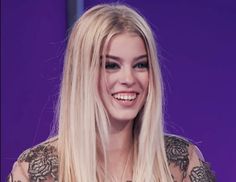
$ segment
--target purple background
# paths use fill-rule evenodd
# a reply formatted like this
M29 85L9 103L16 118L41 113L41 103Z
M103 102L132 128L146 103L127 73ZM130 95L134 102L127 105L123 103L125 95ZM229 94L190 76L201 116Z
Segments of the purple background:
M236 2L228 0L191 1L187 0L172 1L168 0L146 0L144 4L142 0L123 1L138 9L148 20L153 27L158 40L159 56L161 61L165 83L166 97L165 111L166 124L168 131L190 138L197 144L216 173L218 181L234 182L233 174L236 170L236 159L235 155L236 149L236 114L236 54ZM5 181L6 176L10 171L13 163L22 151L46 139L49 133L53 119L55 103L57 98L63 61L65 43L67 35L66 18L66 0L42 1L31 1L3 0L1 8L1 84L1 113L1 137L1 181ZM84 0L85 9L99 2L113 2L107 1Z

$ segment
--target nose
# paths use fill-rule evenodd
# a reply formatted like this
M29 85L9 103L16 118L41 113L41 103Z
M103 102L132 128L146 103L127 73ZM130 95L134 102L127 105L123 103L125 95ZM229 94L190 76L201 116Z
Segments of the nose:
M135 75L133 70L131 69L133 68L123 68L123 72L122 70L119 81L122 85L125 85L129 87L133 85L135 82Z

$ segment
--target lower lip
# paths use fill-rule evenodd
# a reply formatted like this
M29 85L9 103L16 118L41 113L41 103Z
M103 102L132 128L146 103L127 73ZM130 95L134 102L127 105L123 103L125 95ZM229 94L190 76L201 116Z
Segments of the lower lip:
M120 105L124 107L129 107L133 106L136 102L138 96L133 100L119 100L113 97L114 100Z

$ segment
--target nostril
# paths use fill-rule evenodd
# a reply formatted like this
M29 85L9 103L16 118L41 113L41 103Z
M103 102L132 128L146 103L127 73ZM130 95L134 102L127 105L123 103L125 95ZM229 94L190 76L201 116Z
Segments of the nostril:
M128 73L124 74L125 75L121 76L120 81L121 84L131 85L135 83L135 79L133 75L131 74L133 73L130 73L126 74Z

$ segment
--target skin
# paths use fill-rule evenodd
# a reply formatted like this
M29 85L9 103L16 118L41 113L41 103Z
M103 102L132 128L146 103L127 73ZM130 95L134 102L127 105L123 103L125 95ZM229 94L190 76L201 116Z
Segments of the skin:
M133 121L144 104L147 95L148 85L148 62L146 49L143 40L137 34L131 33L124 33L116 35L112 38L109 44L106 56L106 60L102 67L100 82L99 84L100 88L101 97L109 116L111 124L110 133L110 139L108 147L109 159L109 168L112 174L116 176L122 176L123 170L131 147L133 142L132 137L132 131ZM125 172L126 179L131 179L131 174L132 166L130 165L127 171L131 171L126 173Z

